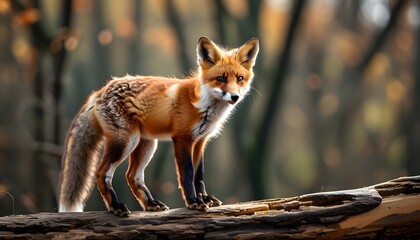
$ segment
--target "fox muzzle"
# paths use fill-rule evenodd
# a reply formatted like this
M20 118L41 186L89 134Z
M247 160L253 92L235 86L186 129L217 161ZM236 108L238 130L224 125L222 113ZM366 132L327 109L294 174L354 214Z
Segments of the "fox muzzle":
M223 100L224 100L230 103L230 104L234 104L239 100L240 96L237 94L232 94L228 92L223 92Z

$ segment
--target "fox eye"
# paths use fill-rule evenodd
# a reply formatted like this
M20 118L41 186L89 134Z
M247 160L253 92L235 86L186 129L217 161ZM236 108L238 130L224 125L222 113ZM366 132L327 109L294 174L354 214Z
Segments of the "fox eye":
M237 81L242 81L243 79L243 77L242 76L238 76L237 79Z
M219 82L225 82L225 77L223 76L219 76L215 79Z

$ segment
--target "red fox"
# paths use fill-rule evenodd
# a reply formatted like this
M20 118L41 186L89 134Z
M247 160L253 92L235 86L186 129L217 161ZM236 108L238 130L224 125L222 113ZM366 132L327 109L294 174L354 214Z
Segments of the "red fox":
M207 194L203 178L204 165L203 152L207 141L218 133L223 123L232 111L235 105L243 99L249 90L253 76L253 69L259 49L259 42L255 37L238 48L229 50L219 47L208 38L202 37L198 40L197 53L198 72L193 76L183 79L148 76L127 76L113 79L101 89L92 93L73 121L68 132L62 162L58 194L59 212L82 212L85 204L92 191L95 177L97 186L108 210L118 216L126 217L131 214L126 205L119 200L112 186L112 180L114 172L121 162L128 157L129 161L126 179L131 190L145 211L161 211L170 209L163 203L153 198L144 181L144 172L157 147L158 140L173 140L178 181L186 206L190 209L206 211L209 207L222 205L221 201L212 195Z

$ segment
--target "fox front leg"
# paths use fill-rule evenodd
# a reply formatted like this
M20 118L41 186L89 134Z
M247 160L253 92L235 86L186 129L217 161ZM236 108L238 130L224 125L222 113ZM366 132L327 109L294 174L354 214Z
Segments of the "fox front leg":
M198 197L202 199L205 204L209 207L213 207L222 205L222 201L221 201L214 196L212 195L207 194L206 189L205 191L205 186L203 178L204 174L204 162L203 157L201 157L196 171L194 183L196 189L196 193Z
M194 184L194 167L192 159L192 153L193 145L191 139L185 138L175 138L173 139L175 150L176 166L177 168L178 180L181 191L187 207L190 209L195 209L205 211L210 207L206 204L205 204L202 198L197 196L196 191Z
M195 144L194 149L194 155L193 160L195 172L194 180L194 184L196 191L197 197L201 198L208 207L217 206L223 205L222 204L222 202L214 196L212 195L208 195L206 191L204 180L204 161L203 154L206 142L206 139L202 139Z

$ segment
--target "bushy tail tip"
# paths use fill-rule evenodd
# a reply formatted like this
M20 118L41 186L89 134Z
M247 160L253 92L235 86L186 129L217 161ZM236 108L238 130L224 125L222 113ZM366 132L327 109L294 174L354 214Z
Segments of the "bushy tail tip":
M83 212L83 209L84 207L82 203L77 203L70 205L60 203L58 212Z

